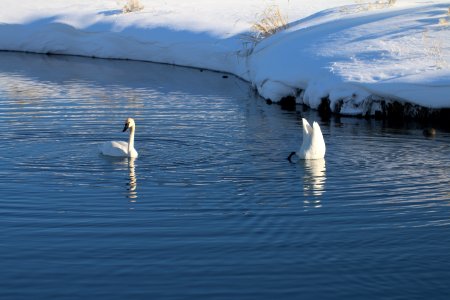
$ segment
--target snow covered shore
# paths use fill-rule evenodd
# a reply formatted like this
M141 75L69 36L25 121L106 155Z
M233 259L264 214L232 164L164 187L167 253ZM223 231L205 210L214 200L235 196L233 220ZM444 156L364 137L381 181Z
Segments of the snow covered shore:
M0 10L0 50L77 55L93 57L141 60L215 70L234 74L250 82L264 98L276 101L288 96L313 108L326 104L330 110L351 115L364 114L375 115L394 102L413 107L435 109L450 109L450 1L419 1L397 0L394 6L373 5L374 1L334 0L300 1L277 0L264 2L260 0L211 2L207 0L182 2L175 0L142 0L143 10L125 14L120 11L125 1L105 1L71 0L61 1L5 0L1 2L6 9ZM253 25L268 5L277 5L289 18L289 28L254 44L247 39ZM417 109L408 109L413 115Z

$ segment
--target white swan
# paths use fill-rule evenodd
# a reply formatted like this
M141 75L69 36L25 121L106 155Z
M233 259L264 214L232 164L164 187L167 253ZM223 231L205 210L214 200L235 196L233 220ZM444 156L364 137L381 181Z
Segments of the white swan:
M288 159L291 163L291 156L296 155L301 159L319 159L324 158L326 150L325 142L319 125L317 122L314 122L312 128L307 120L303 118L302 120L303 124L303 142L301 146L299 151L293 152L289 155Z
M132 118L128 118L125 123L125 128L124 126L123 132L130 128L129 142L119 141L109 141L104 143L100 146L100 150L103 155L121 157L125 157L138 158L138 153L134 147L134 137L136 126L134 121Z

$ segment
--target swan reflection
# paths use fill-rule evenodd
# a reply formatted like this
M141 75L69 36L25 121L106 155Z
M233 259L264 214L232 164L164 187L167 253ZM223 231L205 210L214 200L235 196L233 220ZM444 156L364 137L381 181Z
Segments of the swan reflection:
M303 189L305 198L304 203L304 207L311 207L318 208L322 206L321 201L321 197L325 191L326 171L325 163L325 159L317 159L313 160L304 160L305 168L305 174L303 180Z
M135 158L129 158L128 161L129 174L128 193L127 197L129 198L131 202L136 202L137 194L137 190L136 192L137 186L137 179L135 171Z

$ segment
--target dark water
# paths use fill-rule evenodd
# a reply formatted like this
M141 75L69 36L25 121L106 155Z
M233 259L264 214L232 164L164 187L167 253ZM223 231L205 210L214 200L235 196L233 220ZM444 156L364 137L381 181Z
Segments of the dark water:
M312 111L287 112L256 97L245 82L216 73L136 62L96 60L71 57L0 53L0 299L450 299L450 134L439 130L435 138L425 138L419 128L390 128L380 122L346 118L324 122ZM289 164L285 157L301 143L301 116L319 121L328 147L325 160ZM136 147L141 155L136 161L99 156L97 144L109 140L127 140L127 135L121 131L125 117L134 117L137 123Z

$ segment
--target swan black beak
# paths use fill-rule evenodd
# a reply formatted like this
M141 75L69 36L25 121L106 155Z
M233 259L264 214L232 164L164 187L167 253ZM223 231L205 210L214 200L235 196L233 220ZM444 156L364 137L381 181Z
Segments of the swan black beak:
M296 152L291 152L287 159L288 159L288 161L292 163L292 159L291 161L292 156L296 154Z
M124 133L129 127L129 123L128 122L126 123L125 124L123 131Z

